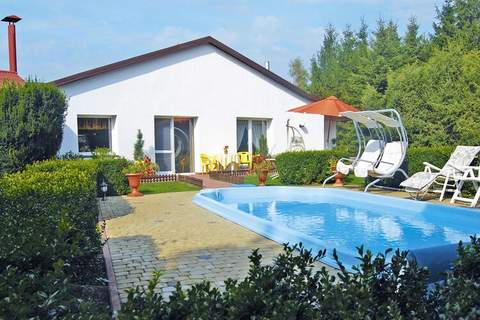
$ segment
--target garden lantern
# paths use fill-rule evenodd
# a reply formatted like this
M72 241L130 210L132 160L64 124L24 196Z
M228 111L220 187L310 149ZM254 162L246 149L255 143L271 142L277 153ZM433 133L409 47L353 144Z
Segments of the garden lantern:
M102 201L105 201L106 194L108 190L108 186L106 182L103 180L100 186L101 190L103 194L102 199Z

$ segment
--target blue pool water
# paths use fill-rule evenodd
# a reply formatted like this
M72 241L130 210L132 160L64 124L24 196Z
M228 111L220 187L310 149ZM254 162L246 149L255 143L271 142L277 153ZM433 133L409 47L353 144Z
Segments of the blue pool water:
M469 236L480 233L480 210L448 206L329 188L275 187L247 187L209 190L202 191L195 197L194 202L228 219L276 241L282 243L286 242L293 243L303 242L307 247L315 250L336 248L342 261L348 266L356 263L356 246L363 244L374 252L383 252L389 248L398 248L408 250L437 247L469 240ZM330 255L324 262L334 265Z

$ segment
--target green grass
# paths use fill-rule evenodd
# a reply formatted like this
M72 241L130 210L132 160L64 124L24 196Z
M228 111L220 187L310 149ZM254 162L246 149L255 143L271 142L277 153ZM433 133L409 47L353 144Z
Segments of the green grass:
M175 181L177 182L171 182L149 183L142 183L140 186L139 191L144 194L154 194L163 193L176 192L191 191L195 191L200 190L200 188L191 184L183 182Z
M358 177L354 176L356 175L350 174L345 178L345 183L349 185L356 185L361 186L365 185L365 178Z
M256 174L251 174L247 176L245 176L244 184L251 184L258 185L258 179ZM282 184L279 179L280 178L274 179L272 179L269 175L267 181L267 186L282 185Z

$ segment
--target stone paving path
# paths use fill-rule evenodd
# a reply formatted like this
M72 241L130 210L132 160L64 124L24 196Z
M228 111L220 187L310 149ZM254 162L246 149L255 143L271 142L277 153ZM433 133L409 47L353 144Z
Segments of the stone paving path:
M110 196L105 198L105 201L99 199L98 201L100 210L99 215L99 220L107 220L121 216L127 215L132 212L132 208L126 200L126 196Z
M113 266L121 299L125 302L126 296L125 289L138 285L146 285L154 270L162 270L158 291L166 297L173 291L178 280L186 288L197 282L208 280L221 289L224 285L223 281L230 277L236 279L246 277L249 265L248 257L253 249L259 248L264 257L265 263L269 263L283 249L280 245L195 205L191 202L195 192L182 192L150 195L139 198L129 198L128 201L134 210L132 214L107 221L108 241L112 257Z

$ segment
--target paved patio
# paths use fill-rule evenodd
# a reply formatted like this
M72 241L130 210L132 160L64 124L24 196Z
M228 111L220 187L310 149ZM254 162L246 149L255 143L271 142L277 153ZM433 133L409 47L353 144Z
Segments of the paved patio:
M178 280L186 288L197 282L208 280L218 287L223 288L223 281L230 277L236 279L246 277L249 266L248 257L253 249L259 248L267 264L282 250L282 246L259 235L199 207L191 202L195 192L180 192L144 196L140 198L128 198L128 202L134 208L131 214L107 221L108 241L111 253L113 268L116 278L121 300L125 302L126 296L125 289L138 285L146 285L154 270L161 270L163 274L160 280L159 291L166 297L173 291Z

